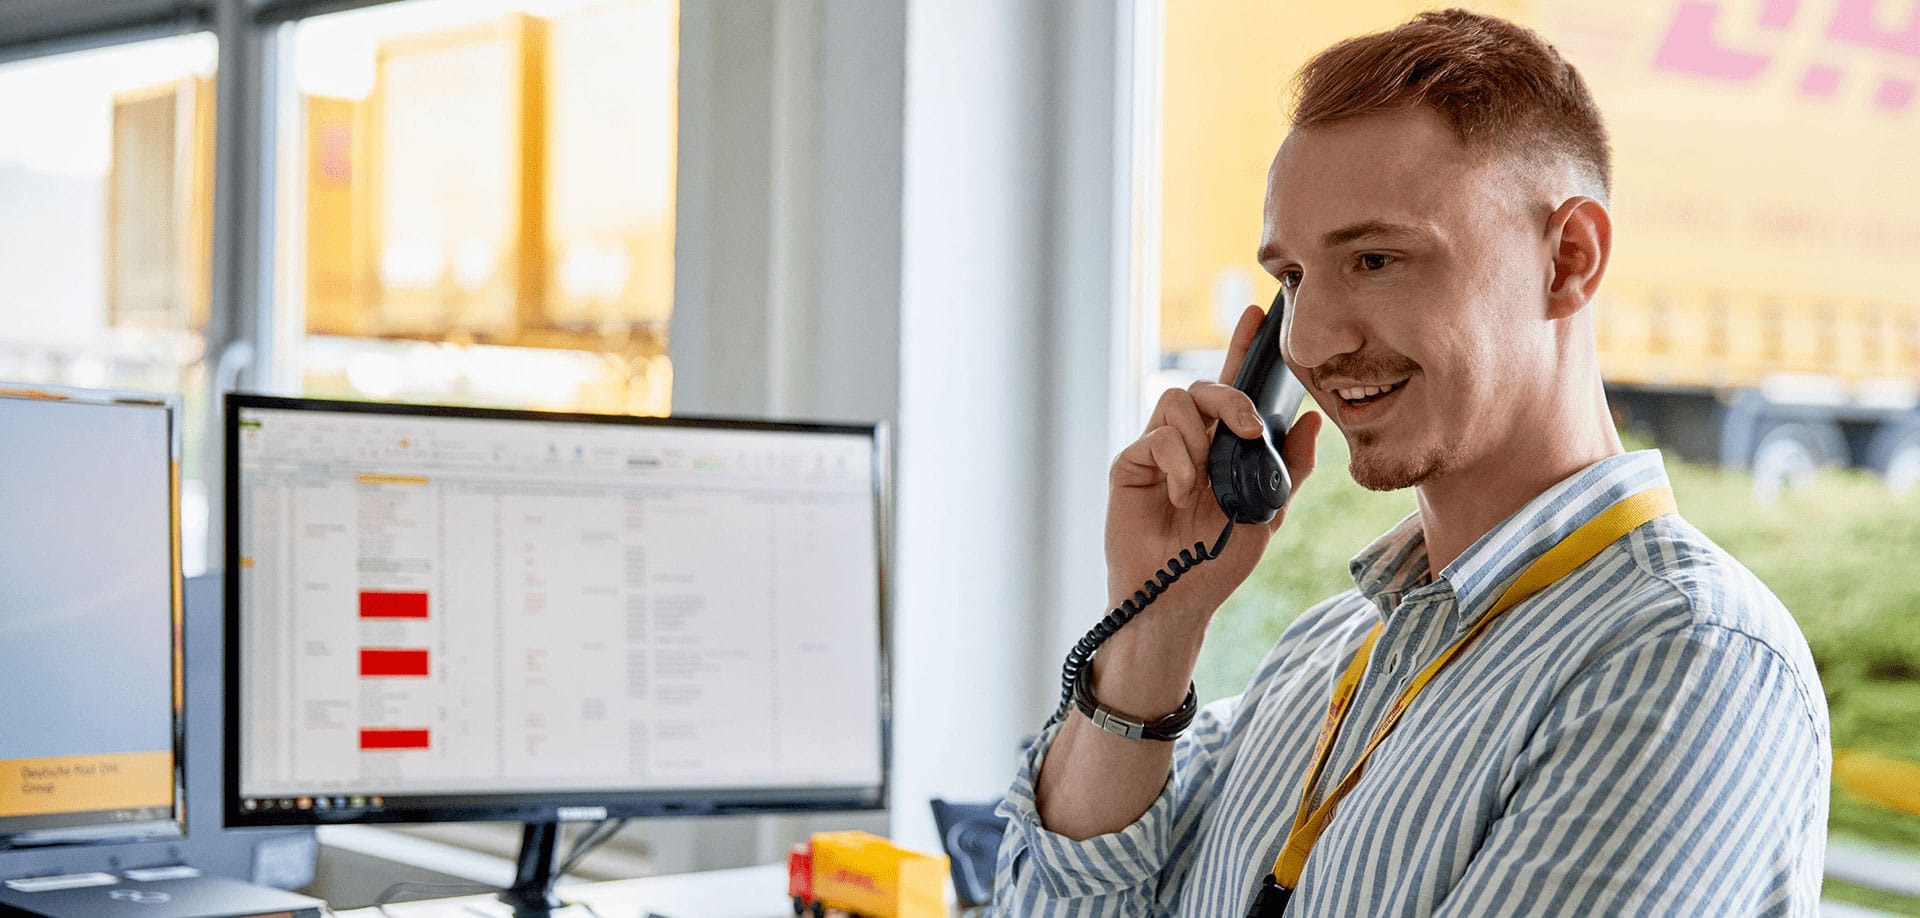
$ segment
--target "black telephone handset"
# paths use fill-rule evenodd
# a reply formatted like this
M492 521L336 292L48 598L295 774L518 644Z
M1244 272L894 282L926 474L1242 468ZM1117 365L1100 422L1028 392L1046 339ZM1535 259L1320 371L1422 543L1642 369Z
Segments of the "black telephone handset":
M1069 652L1062 666L1062 694L1052 721L1060 721L1076 704L1099 728L1134 738L1171 740L1192 720L1198 705L1192 687L1180 709L1153 723L1131 722L1096 705L1087 681L1092 657L1099 646L1141 612L1184 573L1222 553L1236 524L1267 524L1291 496L1291 481L1277 451L1306 393L1281 358L1279 342L1287 304L1284 286L1260 324L1233 385L1247 394L1266 424L1266 436L1242 439L1222 423L1217 427L1207 460L1214 496L1229 520L1212 547L1201 541L1180 552L1128 599L1097 623Z
M1267 524L1290 497L1291 482L1278 450L1306 393L1281 358L1279 342L1286 306L1286 287L1282 287L1259 327L1232 385L1247 394L1267 425L1267 437L1242 438L1222 424L1217 428L1209 453L1208 470L1216 500L1231 521L1241 524Z

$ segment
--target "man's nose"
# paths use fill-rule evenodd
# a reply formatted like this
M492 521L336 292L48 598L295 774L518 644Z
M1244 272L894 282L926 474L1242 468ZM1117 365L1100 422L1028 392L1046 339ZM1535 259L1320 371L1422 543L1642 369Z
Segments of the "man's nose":
M1356 352L1363 346L1365 338L1359 317L1334 295L1310 291L1303 285L1292 299L1285 329L1286 354L1295 365L1305 368L1316 367L1339 355Z

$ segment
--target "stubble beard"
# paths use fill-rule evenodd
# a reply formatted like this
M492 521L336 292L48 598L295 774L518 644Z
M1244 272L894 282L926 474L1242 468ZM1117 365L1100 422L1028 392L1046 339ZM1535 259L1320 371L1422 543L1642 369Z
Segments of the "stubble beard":
M1350 440L1350 473L1355 482L1365 488L1376 491L1392 491L1412 487L1447 474L1457 463L1458 456L1452 456L1444 446L1434 446L1407 452L1393 450L1378 433L1368 432L1357 435Z

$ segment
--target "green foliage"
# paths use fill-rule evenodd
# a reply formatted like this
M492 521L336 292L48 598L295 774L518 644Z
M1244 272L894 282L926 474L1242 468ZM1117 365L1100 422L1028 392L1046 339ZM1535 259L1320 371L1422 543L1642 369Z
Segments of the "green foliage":
M1824 882L1822 892L1823 899L1857 905L1890 915L1907 916L1920 916L1920 899L1880 890L1828 877Z
M1768 506L1755 502L1751 475L1669 459L1666 464L1683 515L1761 578L1796 617L1814 654L1828 699L1836 749L1857 749L1920 763L1920 575L1920 492L1896 498L1875 478L1859 472L1829 472ZM1285 626L1309 605L1352 587L1347 561L1415 508L1411 492L1374 493L1355 485L1346 471L1347 450L1336 430L1321 436L1318 470L1301 490L1260 566L1220 612L1211 627L1196 678L1203 699L1238 693ZM1830 831L1920 853L1920 814L1899 814L1835 787Z

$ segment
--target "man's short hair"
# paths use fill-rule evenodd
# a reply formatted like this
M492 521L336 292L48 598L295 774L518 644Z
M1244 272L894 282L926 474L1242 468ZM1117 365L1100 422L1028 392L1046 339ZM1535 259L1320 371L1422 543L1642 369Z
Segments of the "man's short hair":
M1506 20L1458 9L1423 13L1394 29L1345 40L1313 57L1298 73L1293 127L1309 127L1423 104L1438 113L1469 149L1493 150L1572 165L1603 201L1609 196L1611 179L1610 149L1600 113L1578 71L1536 33Z

